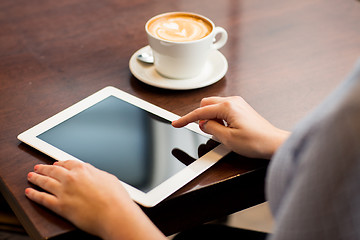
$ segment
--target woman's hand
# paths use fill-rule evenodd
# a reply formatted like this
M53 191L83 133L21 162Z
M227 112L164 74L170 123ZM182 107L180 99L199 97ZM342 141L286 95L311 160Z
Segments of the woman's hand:
M88 164L73 160L57 162L52 165L36 165L33 172L28 173L28 180L32 183L47 191L48 192L41 192L29 187L25 191L26 196L32 200L46 207L67 219L83 230L92 234L99 236L104 239L150 239L153 237L158 239L165 238L162 234L152 223L137 205L132 201L120 182L116 177L106 172L100 170Z
M275 127L261 116L246 102L240 97L211 97L202 99L200 107L177 120L171 124L175 127L182 127L192 122L199 121L200 128L205 132L212 135L221 142L233 151L248 157L270 159L279 146L286 140L290 133Z

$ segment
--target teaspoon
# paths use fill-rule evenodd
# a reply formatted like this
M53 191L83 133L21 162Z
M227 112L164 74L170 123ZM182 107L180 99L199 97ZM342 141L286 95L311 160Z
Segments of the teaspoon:
M152 64L154 63L154 59L152 53L150 52L144 52L140 53L138 56L137 54L137 59L143 62L147 63Z

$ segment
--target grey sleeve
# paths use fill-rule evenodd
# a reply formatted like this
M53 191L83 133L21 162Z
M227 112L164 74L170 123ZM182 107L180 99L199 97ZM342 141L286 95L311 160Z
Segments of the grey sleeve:
M343 84L320 105L316 110L300 123L289 139L279 150L271 162L267 178L267 194L270 205L275 217L275 230L270 239L284 239L288 240L303 239L309 240L316 239L360 239L360 62L354 71Z

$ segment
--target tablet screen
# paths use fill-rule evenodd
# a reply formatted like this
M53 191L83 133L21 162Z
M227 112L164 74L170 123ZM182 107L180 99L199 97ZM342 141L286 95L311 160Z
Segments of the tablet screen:
M199 149L205 149L203 154L215 147L216 143L208 138L185 128L177 129L173 128L170 122L151 113L113 96L110 96L52 128L37 136L42 140L73 156L98 168L113 174L121 180L146 193L186 167L186 162L190 163L191 159L196 160L199 156Z

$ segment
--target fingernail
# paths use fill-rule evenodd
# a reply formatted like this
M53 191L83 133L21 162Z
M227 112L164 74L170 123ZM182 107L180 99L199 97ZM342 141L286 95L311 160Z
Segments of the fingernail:
M40 165L35 165L34 168L35 173L38 169L40 167L38 166Z
M58 162L57 161L52 164L54 165L58 165Z
M202 130L206 128L205 127L208 121L206 120L200 120L199 123L200 130L201 128Z
M30 188L26 188L25 190L25 194L28 195L30 193L31 189Z
M28 180L29 179L33 176L34 173L33 172L29 172L27 176Z

